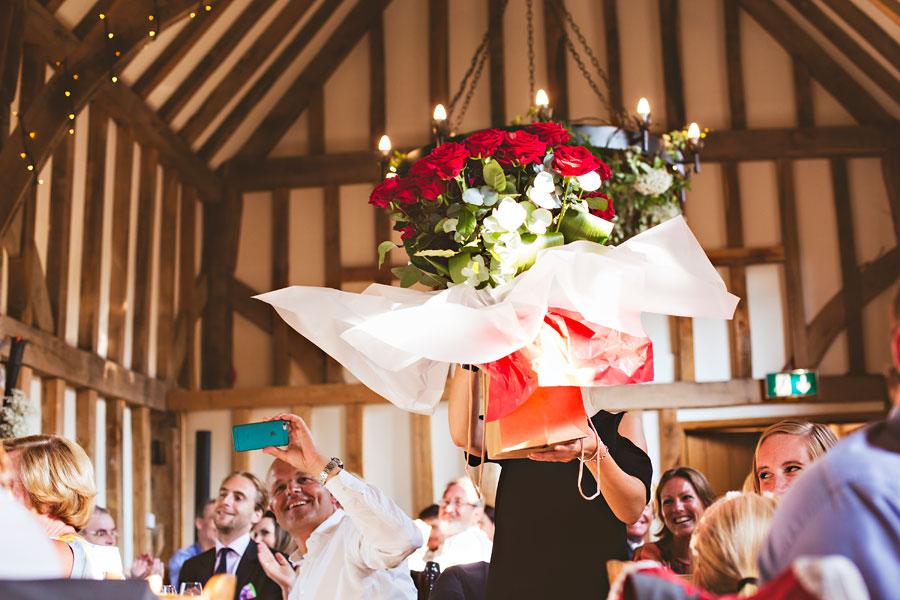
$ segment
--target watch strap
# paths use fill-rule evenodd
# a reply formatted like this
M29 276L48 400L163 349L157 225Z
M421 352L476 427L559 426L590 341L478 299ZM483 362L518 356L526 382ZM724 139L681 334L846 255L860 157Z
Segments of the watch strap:
M326 482L331 472L338 468L343 468L343 464L340 458L332 457L331 459L325 466L319 475L318 479L319 485L325 485Z

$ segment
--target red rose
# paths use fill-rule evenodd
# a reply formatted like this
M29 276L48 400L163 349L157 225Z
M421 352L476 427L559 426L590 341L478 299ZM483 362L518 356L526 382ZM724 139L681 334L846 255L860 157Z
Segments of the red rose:
M528 126L525 130L536 135L542 140L548 143L550 147L555 148L569 141L570 137L570 133L563 127L557 123L549 122L537 122Z
M411 205L416 203L419 197L420 191L415 177L405 177L399 181L394 196L393 200L399 204L404 205Z
M401 233L401 239L404 240L414 237L418 235L416 228L412 225L408 225L399 230Z
M466 160L471 156L463 144L452 142L448 142L439 146L423 159L442 179L448 180L457 176L461 171L465 165Z
M435 167L429 161L427 156L415 162L410 168L407 175L417 175L433 173L435 171Z
M473 158L484 158L491 157L506 139L507 135L504 131L493 129L487 129L476 133L468 137L465 141L466 146Z
M594 209L590 209L590 214L606 220L611 221L615 216L614 206L612 201L605 193L598 191L596 191L591 193L587 194L582 197L583 199L590 198L595 198L599 197L605 199L607 202L607 206L606 210Z
M553 168L560 174L564 176L578 176L586 174L592 171L598 170L602 180L608 179L609 175L604 176L605 172L609 174L609 168L585 148L580 146L571 146L563 145L554 151Z
M445 191L445 182L434 174L422 174L413 178L416 187L418 188L420 197L430 200L434 200Z
M396 192L398 187L397 176L386 179L375 188L370 196L369 203L377 207L382 208L388 207Z
M523 165L542 161L547 149L547 142L542 140L536 135L524 130L519 130L508 134L507 139L501 147L501 152L503 156L504 162L514 162Z

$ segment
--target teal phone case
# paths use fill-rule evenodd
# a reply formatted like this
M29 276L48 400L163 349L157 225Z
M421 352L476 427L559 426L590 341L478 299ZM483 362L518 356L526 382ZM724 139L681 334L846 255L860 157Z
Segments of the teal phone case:
M259 449L271 446L282 446L288 444L289 438L287 421L277 420L254 423L233 426L232 430L234 450L239 452Z

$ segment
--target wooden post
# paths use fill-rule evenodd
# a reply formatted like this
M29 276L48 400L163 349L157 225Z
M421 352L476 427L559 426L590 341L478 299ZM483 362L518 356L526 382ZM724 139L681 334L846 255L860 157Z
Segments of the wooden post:
M249 452L238 452L232 451L232 471L250 471L250 456ZM240 425L250 423L252 418L250 409L237 409L232 411L232 425Z
M804 305L800 263L800 247L794 190L793 173L793 165L791 161L780 159L776 161L782 242L785 249L785 287L787 294L787 307L791 352L787 354L792 357L791 362L794 368L806 368L811 366L809 359L808 336Z
M448 0L428 0L429 51L429 111L433 109L438 103L444 104L446 109L450 99L449 80L449 21Z
M684 126L686 121L680 46L680 25L678 0L659 0L659 9L663 71L665 88L666 112L666 127L670 130Z
M158 268L159 279L158 288L159 298L157 314L157 377L164 380L171 380L175 379L173 348L175 317L174 311L175 301L174 295L176 271L176 232L179 182L173 168L166 168L164 173L161 218L159 259Z
M625 114L622 91L621 58L617 6L617 0L603 0L604 23L606 46L606 69L609 86L608 94L610 104L615 114L609 116L614 123L619 123L619 118Z
M274 290L289 286L289 190L282 188L277 188L273 194L272 235L271 239L273 264L272 271L272 283ZM291 363L288 345L288 336L292 333L290 328L278 315L273 315L273 384L278 385L285 385L290 383L290 369Z
M180 249L178 273L179 281L179 310L183 325L183 359L175 362L180 368L179 380L182 386L191 389L199 389L196 366L195 339L195 326L199 312L195 304L194 290L195 286L195 250L197 195L195 188L184 186L182 190L180 229Z
M660 409L658 418L659 428L660 458L660 470L664 471L679 465L682 459L681 452L683 434L677 420L677 409L674 408Z
M560 8L564 8L564 0L547 0L543 4L546 58L546 62L548 77L548 93L555 119L562 121L568 120L568 96L566 48L564 43L563 18L560 10L555 9L553 5L558 2ZM534 102L535 98L531 98L528 102Z
M111 267L109 289L108 351L106 356L121 364L124 359L127 306L128 258L131 206L131 190L134 150L134 141L131 129L125 126L118 126L116 138L115 172L113 186Z
M116 523L120 524L124 522L123 459L123 437L125 401L120 399L106 399L106 507L112 515Z
M363 405L357 404L345 406L346 441L345 456L342 458L346 468L360 477L364 477L363 466Z
M132 343L133 350L132 369L147 374L149 367L149 351L151 308L151 271L153 247L153 226L156 203L157 170L158 158L157 153L151 146L141 146L141 152L138 209L138 218L136 246L134 308L134 323Z
M431 416L410 413L410 450L412 466L412 490L413 512L418 511L434 502L432 458Z
M694 369L693 330L693 323L691 318L683 317L669 317L671 346L675 361L675 381L693 381L695 376Z
M64 403L64 397L66 386L66 382L61 379L44 378L42 382L41 433L52 435L62 435L63 431ZM20 381L25 369L24 366L20 371ZM26 395L30 395L30 389L25 389Z
M156 517L157 531L162 530L163 546L160 552L154 556L168 557L181 547L182 514L181 499L183 498L181 484L182 431L179 424L182 413L152 411L150 415L151 427L151 446L150 465L152 480L150 505Z
M293 405L291 408L292 413L302 418L305 423L306 423L308 428L312 431L312 415L313 407L308 404L302 404L298 405Z
M52 310L56 323L56 336L65 339L68 319L68 286L69 252L71 229L72 179L74 167L74 136L68 134L56 147L53 157L50 188L50 203L53 208L50 212L48 238L46 278Z
M88 389L78 390L76 397L76 441L83 448L90 458L92 463L96 465L97 400L98 402L98 395L96 390Z
M503 21L504 9L506 2L502 0L489 0L489 49L491 125L495 127L506 125L505 71L504 66L504 40Z
M133 502L133 514L134 550L136 555L151 551L150 537L147 525L147 515L151 512L150 505L151 477L150 452L151 439L150 430L150 410L145 407L133 407L131 413L132 444Z

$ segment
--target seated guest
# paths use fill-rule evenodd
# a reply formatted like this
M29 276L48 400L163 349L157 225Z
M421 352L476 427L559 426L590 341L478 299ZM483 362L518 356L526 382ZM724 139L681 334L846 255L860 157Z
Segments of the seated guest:
M91 519L96 494L93 468L87 455L80 446L62 437L46 435L34 435L25 437L4 440L3 445L8 454L10 489L13 497L36 516L55 549L65 577L73 579L89 579L95 576L90 554L90 544L77 534Z
M275 551L288 556L296 550L296 546L288 533L277 524L276 518L273 512L267 511L259 523L256 524L251 532L251 537L254 542L260 542L264 544Z
M714 502L704 514L693 535L691 546L695 563L694 582L703 589L719 595L736 594L740 597L750 596L757 591L758 581L757 557L760 549L770 529L775 507L774 500L754 493L747 494L731 492L724 497Z
M657 542L647 543L641 546L633 553L632 561L653 560L663 564L678 574L688 574L693 572L693 564L690 547L690 539L705 510L713 503L715 497L705 477L699 472L691 468L682 466L666 471L661 477L656 489L655 502L657 516L662 523L662 529L656 534L661 537Z
M483 600L486 596L487 579L490 564L482 561L473 563L450 566L440 574L431 591L428 600Z
M434 552L438 550L443 540L443 535L440 529L439 522L439 506L435 503L421 510L415 522L420 528L424 537L426 537L426 544L428 552ZM430 554L426 560L430 560ZM412 556L409 561L412 563Z
M752 473L756 493L770 492L778 499L800 473L811 463L821 456L838 441L836 436L827 426L802 420L789 419L772 425L763 432L757 444L752 461Z
M87 541L94 545L116 547L118 533L114 520L109 510L103 507L95 506L91 519L80 533ZM158 574L161 578L164 574L164 566L160 560L153 557L146 552L135 558L130 569L125 575L131 579L143 579L152 574Z
M629 549L629 555L633 554L636 549L644 544L653 518L653 511L652 506L649 502L644 508L639 519L634 523L626 526L626 539Z
M264 571L258 558L258 547L250 538L250 530L264 515L268 497L267 492L257 477L251 473L242 471L232 473L223 481L215 501L214 518L216 529L216 541L214 547L188 560L183 564L180 574L180 583L199 582L204 585L213 574L229 573L237 577L234 600L238 600L243 589L246 597L251 585L256 598L271 600L280 600L282 595L279 587Z
M442 570L450 566L490 560L492 545L486 533L481 529L480 524L483 514L482 502L475 490L474 486L468 478L461 478L448 482L440 503L438 522L444 540L436 551L428 551L427 547L420 548L410 560L411 568L415 570L423 570L425 562L432 561L438 563Z
M190 546L177 550L168 563L170 581L171 585L178 587L181 568L185 561L206 551L215 546L216 538L216 529L214 520L215 512L215 499L207 499L194 522L197 541Z
M328 458L319 451L304 421L296 415L282 414L272 418L288 421L290 441L285 449L270 447L262 450L276 458L268 472L267 481L272 498L271 507L280 526L289 532L299 548L290 559L299 566L296 581L291 581L289 566L276 556L274 564L266 558L263 564L287 574L279 583L289 599L311 598L352 600L357 599L411 599L417 596L406 559L423 542L422 535L412 520L391 500L376 488L363 482L343 469L339 459ZM261 557L269 551L260 545Z
M483 511L483 516L480 522L480 526L487 536L489 540L493 542L494 532L494 507L489 505L485 505Z

